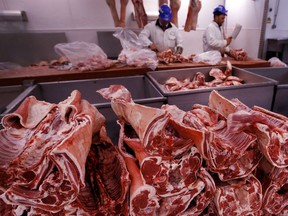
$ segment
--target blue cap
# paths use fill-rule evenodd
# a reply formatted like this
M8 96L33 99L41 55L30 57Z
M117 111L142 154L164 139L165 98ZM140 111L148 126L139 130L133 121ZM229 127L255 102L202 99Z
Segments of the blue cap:
M213 14L218 13L222 14L226 16L228 11L227 11L223 5L220 5L214 9Z
M160 8L159 11L159 15L162 20L166 21L170 21L172 18L172 12L170 8L167 4L163 4Z

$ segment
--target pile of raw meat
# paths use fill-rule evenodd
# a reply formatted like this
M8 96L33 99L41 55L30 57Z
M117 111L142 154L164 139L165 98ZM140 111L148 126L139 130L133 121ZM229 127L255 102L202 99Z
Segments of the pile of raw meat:
M113 145L105 130L105 118L97 109L85 100L81 99L80 91L74 90L68 99L58 104L53 104L38 100L33 96L27 97L15 112L7 115L2 120L4 128L0 132L0 215L27 215L31 216L46 215L126 215L127 209L127 193L130 181L128 172L124 161L115 145Z
M131 94L123 85L112 85L97 91L105 98L111 100L111 106L118 118L120 132L118 144L114 146L106 133L105 119L96 108L81 98L81 94L76 89L65 101L55 104L39 101L33 96L27 98L14 113L6 115L2 120L4 128L0 133L0 215L144 215L174 216L184 215L288 215L288 209L288 156L287 152L288 126L288 118L259 107L249 108L236 99L228 100L215 91L211 92L208 105L195 104L190 111L182 111L174 105L164 105L160 108L154 108L134 103Z
M99 69L107 69L112 67L115 66L116 63L117 62L107 58L100 55L94 55L89 57L88 57L84 60L78 62L76 66L77 69L82 72L87 71L93 71Z
M118 117L121 128L118 146L123 157L131 177L130 197L130 215L249 215L287 215L288 211L287 188L288 179L287 128L287 118L259 107L249 108L236 99L230 101L223 97L216 91L212 91L209 100L209 106L196 104L187 112L183 111L172 105L164 105L159 109L145 106L134 103L129 92L122 86L115 85L98 91L105 98L110 99L112 108Z
M238 61L246 61L248 57L248 56L247 52L243 49L242 48L240 49L230 49L229 55L233 58Z
M127 49L122 49L118 57L118 61L123 64L126 65L136 67L146 67L151 69L154 70L156 69L158 65L158 61L157 56L155 52L149 49L135 48L129 48Z
M165 64L176 63L193 62L193 57L196 55L191 54L191 55L186 57L179 54L173 53L174 52L170 49L160 52L157 53L157 57L159 62Z
M174 77L170 77L168 80L167 79L163 85L163 87L168 91L175 91L188 90L202 88L218 87L223 86L241 85L244 84L244 80L236 76L232 76L232 67L231 63L227 60L227 66L225 70L226 71L223 71L219 68L215 67L210 70L209 73L209 77L206 77L202 72L198 72L192 77L188 77L182 80L180 80ZM210 81L205 81L210 79L212 78L212 80Z

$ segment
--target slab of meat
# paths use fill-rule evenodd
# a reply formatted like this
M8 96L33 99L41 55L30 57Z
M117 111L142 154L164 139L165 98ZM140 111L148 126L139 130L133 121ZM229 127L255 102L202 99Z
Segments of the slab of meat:
M112 85L108 88L104 88L97 91L105 98L112 99L111 106L118 118L131 126L134 130L147 152L151 154L159 155L163 157L175 157L186 151L188 147L191 147L195 141L194 138L202 137L202 132L189 127L185 127L185 125L169 114L169 110L167 110L149 107L133 103L135 102L124 101L123 98L131 98L131 94L127 95L127 91L125 87L120 85Z
M120 0L120 16L119 16L117 11L116 6L115 0L106 0L106 2L110 9L114 23L114 26L117 27L123 27L123 29L126 25L126 9L128 2L128 0Z
M234 100L234 102L226 100L218 96L213 92L212 94L216 97L212 100L210 100L210 104L217 108L220 112L224 112L227 117L229 116L228 121L230 130L235 131L243 131L245 130L256 135L259 148L268 161L275 166L279 168L283 168L288 166L288 156L286 152L286 144L288 124L287 123L288 118L282 115L274 113L261 107L255 106L251 109L246 106L239 101Z
M286 142L284 141L287 133L287 117L270 111L255 105L252 109L246 106L236 99L232 99L231 101L225 100L218 95L212 92L214 99L209 101L212 106L222 113L228 118L227 123L228 126L233 133L241 131L245 131L256 135L258 143L258 147L265 157L261 160L257 167L257 178L261 181L263 189L263 199L262 210L264 215L285 215L287 212L288 199L287 198L287 154L285 149ZM259 175L259 170L262 170L263 174Z
M128 215L128 194L130 183L129 174L125 162L118 149L107 136L105 129L102 126L100 137L94 137L93 143L90 149L85 166L86 170L85 182L85 186L79 193L76 200L67 207L65 208L75 215Z
M193 214L200 214L209 204L212 200L216 188L213 180L209 173L202 167L202 158L198 150L193 146L197 142L201 143L204 138L204 133L197 128L201 128L201 122L198 122L196 116L191 113L187 113L171 105L163 105L160 109L137 105L133 102L125 87L118 85L111 85L110 87L98 90L102 96L111 100L111 105L119 120L119 125L121 126L119 144L119 149L125 153L130 152L135 158L130 155L125 157L127 166L131 166L134 174L139 172L140 177L131 177L140 182L135 190L131 188L130 194L135 193L144 200L149 199L148 206L153 205L147 213L154 212L155 203L157 199L156 215L178 215L182 213ZM139 191L145 190L147 194L151 194L148 198L141 192L139 195ZM143 205L144 209L148 209L146 200ZM133 208L142 214L142 210L139 208ZM156 200L152 197L158 196ZM130 202L130 207L134 204Z
M245 178L228 182L226 185L217 186L216 193L214 200L219 215L227 215L231 216L244 215L253 215L257 212L259 216L259 212L261 208L262 202L262 188L261 184L257 178L252 175L250 175Z
M202 4L201 0L190 0L187 16L184 28L184 31L188 32L192 30L196 30L196 29L198 18L199 11L201 10Z
M162 197L167 197L180 194L186 191L190 188L194 188L194 184L198 181L197 176L199 170L202 165L202 158L198 151L195 147L192 147L190 152L179 158L172 160L166 160L159 156L151 156L147 157L142 161L141 166L141 171L144 181L148 184L154 186L156 190L158 195Z
M134 6L135 17L137 24L139 28L143 28L148 22L148 19L143 2L143 0L132 0L132 2Z
M135 155L137 159L139 164L142 177L145 183L152 186L156 189L157 194L162 197L166 197L182 193L193 186L197 180L197 173L201 166L202 162L202 158L196 148L189 145L185 148L187 153L174 159L165 159L160 156L155 156L148 153L140 141L137 137L133 138L133 133L125 128L124 123L120 124L122 133L121 134L121 138L126 145L132 150ZM121 145L120 149L124 149L125 147ZM180 144L178 149L183 148Z
M209 107L196 105L190 110L199 117L199 119L203 121L205 133L206 136L202 143L196 143L197 147L207 163L208 169L218 174L221 181L226 181L239 178L242 178L250 174L257 166L262 156L261 152L259 151L256 136L245 132L231 132L227 126L226 119L221 114Z
M120 53L118 57L118 61L119 61L123 64L136 67L146 67L151 69L154 70L156 69L158 65L158 61L157 56L155 52L149 49L136 48L134 49L123 49Z
M267 173L266 178L269 179L269 184L265 184L268 186L263 188L264 192L263 200L263 204L262 208L271 214L278 215L282 214L284 215L285 210L287 213L288 205L288 192L287 188L288 182L288 168L279 168L273 167L272 170Z
M172 13L172 17L171 22L174 24L178 27L178 12L180 8L181 4L181 0L170 0L170 6Z
M171 49L167 49L169 50L163 50L165 51L159 52L157 53L157 57L159 62L167 64L180 62L192 62L192 57L185 57L179 54L174 53Z
M182 82L176 78L174 77L170 77L164 84L164 86L167 90L172 91L180 90L180 89L184 88L184 86L188 85L190 81L189 77Z
M176 215L202 215L203 211L209 204L213 198L215 194L216 187L214 181L208 172L203 168L201 168L198 173L198 178L193 187L189 187L189 189L178 195L163 198L161 201L161 207L160 205L159 215L167 215L171 216Z
M74 90L68 99L58 104L51 104L37 100L32 96L27 98L19 107L15 112L7 115L2 118L4 129L0 131L0 146L1 150L0 169L0 175L4 177L0 181L1 197L6 204L12 205L16 208L22 205L22 211L32 208L50 212L58 212L75 200L79 192L85 185L85 163L91 145L92 137L104 124L105 118L100 114L96 108L81 98L80 92Z
M129 123L136 133L138 137L145 147L152 144L150 142L152 138L156 136L161 132L163 128L167 123L169 119L168 114L164 110L158 109L136 104L132 101L130 92L123 86L119 85L112 85L108 88L104 88L97 91L99 93L106 99L111 99L111 106L113 110L119 119Z
M238 61L246 61L248 57L248 56L247 52L243 49L231 49L229 53L229 55L233 58Z
M112 60L102 56L98 55L93 55L82 61L79 61L76 66L78 69L78 70L83 72L86 71L93 71L99 69L106 69L111 67L115 65L116 63L116 62Z
M156 212L159 207L158 198L156 194L156 191L154 187L144 184L141 177L140 171L136 162L133 158L124 156L131 178L130 197L130 214L131 216L142 215L144 216L149 215L153 216Z
M124 130L124 125L120 123L121 127L120 132L118 146L121 153L124 158L127 167L129 172L131 181L130 192L130 199L129 197L130 208L129 213L134 216L139 215L152 215L150 216L156 215L157 210L159 207L158 198L155 188L149 185L145 184L142 178L139 166L136 159L131 154L127 152L124 146L124 140L126 140Z

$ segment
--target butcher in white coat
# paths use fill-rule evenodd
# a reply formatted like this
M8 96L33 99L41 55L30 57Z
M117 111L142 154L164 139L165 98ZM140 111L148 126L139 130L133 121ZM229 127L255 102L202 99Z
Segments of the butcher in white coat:
M178 29L171 21L172 17L172 13L171 8L166 4L162 4L159 10L159 15L158 19L147 24L141 32L140 31L139 38L140 40L145 47L147 47L156 52L161 52L170 49L175 53L182 54L183 50L183 46L182 44L183 40L180 33Z
M223 29L222 25L224 22L227 15L227 11L223 5L220 5L214 9L213 13L214 17L213 21L209 24L205 31L203 35L203 48L204 52L206 52L212 50L216 50L220 51L223 56L225 53L229 54L230 50L229 46L228 46L231 42L232 41L232 37L227 37L226 39Z

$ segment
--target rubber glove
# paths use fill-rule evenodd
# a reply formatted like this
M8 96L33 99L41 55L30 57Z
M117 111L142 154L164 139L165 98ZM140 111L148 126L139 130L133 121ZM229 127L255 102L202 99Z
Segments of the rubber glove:
M181 55L183 51L183 47L178 46L176 49L176 52L174 53Z

